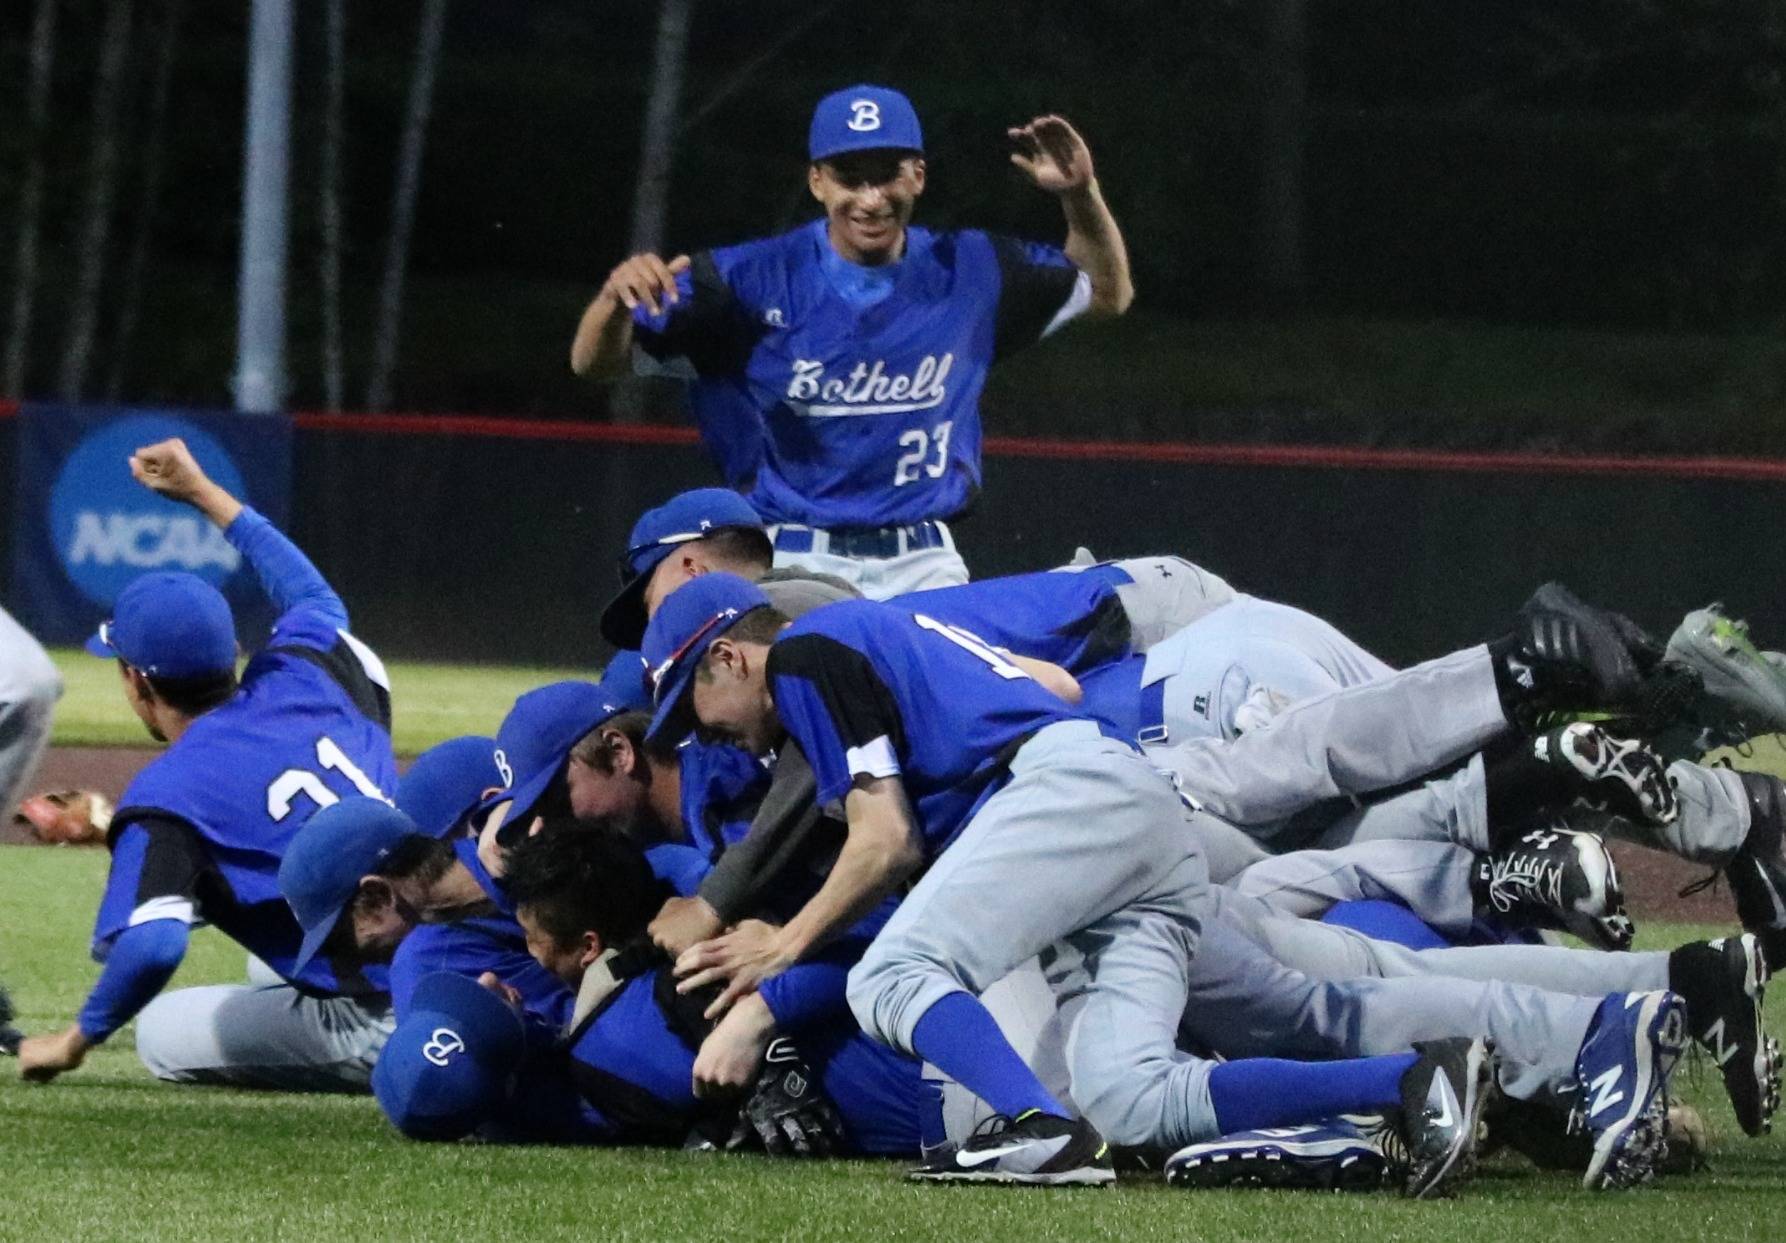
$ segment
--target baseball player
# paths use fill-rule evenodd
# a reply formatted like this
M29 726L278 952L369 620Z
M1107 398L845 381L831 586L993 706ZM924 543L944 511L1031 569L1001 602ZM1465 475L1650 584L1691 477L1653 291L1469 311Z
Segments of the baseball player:
M382 971L341 970L303 950L300 929L278 895L274 877L284 848L311 813L352 794L383 798L395 787L388 678L377 656L348 632L346 607L302 553L267 521L208 479L179 439L140 448L129 465L144 486L190 505L218 526L255 572L280 612L269 643L237 677L234 621L222 595L193 574L145 574L127 586L87 650L117 661L125 699L153 737L170 745L129 784L112 824L110 868L92 946L105 967L76 1022L57 1034L29 1038L20 1049L21 1074L42 1081L80 1066L87 1051L136 1016L138 1056L163 1079L306 1090L365 1090L371 1065L390 1028ZM202 919L245 946L264 968L257 983L183 989L157 997L184 957L191 925Z
M443 839L455 839L470 835L474 810L503 788L505 781L494 761L495 739L484 736L460 736L437 744L417 755L399 781L393 803L425 832Z
M786 235L671 259L639 254L616 267L582 316L570 354L574 371L607 379L626 372L635 342L656 358L685 357L697 373L691 396L704 441L729 486L748 487L751 504L773 527L777 561L840 576L875 598L968 579L947 523L968 508L981 482L979 399L990 365L1080 316L1121 315L1133 298L1124 240L1103 200L1087 145L1064 119L1045 115L1010 131L1013 164L1063 205L1068 237L1060 249L969 230L935 232L909 223L926 178L921 127L910 101L896 90L864 84L821 99L810 123L808 185L825 216Z
M61 677L39 643L4 610L0 608L0 824L9 822L48 742L54 707L62 692ZM13 1009L4 988L0 986L0 1054L15 1054L23 1037L11 1024Z
M1160 1038L1169 1046L1194 978L1210 999L1224 1003L1239 974L1257 991L1254 1002L1285 1044L1309 1037L1322 1056L1385 1052L1421 1023L1481 1022L1547 1085L1571 1084L1588 1068L1628 1088L1587 1118L1599 1141L1592 1185L1647 1169L1644 1123L1679 1050L1682 1002L1667 992L1608 1003L1451 979L1429 992L1416 980L1309 981L1274 963L1236 931L1204 920L1209 898L1192 815L1134 749L1073 712L976 637L905 609L852 601L816 611L788 630L760 592L732 576L709 574L671 595L653 619L644 650L660 695L654 735L681 736L692 716L703 730L762 753L786 735L799 739L817 774L821 801L842 803L850 833L820 892L777 933L723 937L691 984L716 975L730 980L722 1004L800 960L919 865L930 865L850 977L850 1002L866 1032L934 1063L1013 1121L917 1177L1105 1182L1108 1166L1095 1129L1071 1119L1006 1045L974 994L1043 949L1091 980L1066 991L1085 1008L1071 1042L1075 1101L1097 1122L1121 1129L1120 1142L1156 1145L1208 1125L1205 1074L1167 1052L1151 1070L1121 1053ZM1530 654L1539 684L1587 674L1575 660ZM1324 1022L1335 999L1375 1012ZM1364 1004L1383 991L1424 1005ZM1199 930L1220 948L1207 963L1197 951ZM1154 985L1177 991L1163 1005Z
M688 1131L731 1119L727 1100L742 1092L742 1114L772 1151L809 1155L855 1152L937 1157L962 1145L987 1119L986 1107L953 1083L925 1077L915 1062L863 1038L848 1015L837 945L826 960L795 966L731 1008L715 1027L700 1014L707 998L675 992L666 966L642 938L652 879L637 847L612 834L553 826L520 842L509 856L509 885L535 957L579 992L570 1030L571 1077L602 1124L596 1140L680 1144ZM1458 1120L1470 1111L1449 1095L1452 1069L1472 1056L1470 1041L1453 1046L1353 1062L1236 1064L1216 1081L1217 1108L1234 1119L1262 1122L1313 1116L1323 1108L1395 1111L1403 1140L1416 1158L1415 1184L1427 1190L1457 1182L1470 1135ZM505 1102L452 1089L470 1072L442 1050L441 1028L471 1046L492 1003L462 988L446 1013L398 1027L374 1080L382 1103L407 1134L439 1135L439 1119L450 1117L457 1128L494 1118L507 1139L540 1129L533 1119L534 1080L555 1078L557 1067L528 1058L516 1093ZM784 1033L809 1055L822 1096L788 1073L792 1057ZM1430 1118L1424 1101L1433 1086L1455 1112L1447 1123ZM1046 1037L1044 1029L1018 1027L1009 1037L1027 1050ZM486 1046L461 1050L473 1066L487 1058ZM513 1048L496 1073L510 1075L521 1054ZM416 1051L433 1046L432 1069L417 1064ZM439 987L424 981L417 996Z

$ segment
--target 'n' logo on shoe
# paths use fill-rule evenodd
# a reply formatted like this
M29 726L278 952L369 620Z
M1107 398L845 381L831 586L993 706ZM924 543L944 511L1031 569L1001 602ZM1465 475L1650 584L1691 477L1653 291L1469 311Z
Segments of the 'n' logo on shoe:
M1597 1115L1624 1099L1625 1093L1617 1087L1623 1068L1615 1066L1603 1072L1590 1083L1590 1090L1593 1094L1589 1112L1590 1116Z
M1702 1042L1708 1049L1715 1063L1721 1067L1737 1053L1737 1047L1726 1043L1725 1019L1721 1017L1704 1031L1701 1037Z

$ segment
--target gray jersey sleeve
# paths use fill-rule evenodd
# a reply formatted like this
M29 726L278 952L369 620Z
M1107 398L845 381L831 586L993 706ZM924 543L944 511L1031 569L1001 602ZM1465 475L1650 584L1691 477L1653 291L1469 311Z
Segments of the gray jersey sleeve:
M726 850L699 888L699 895L728 923L756 914L771 898L792 888L791 881L812 875L815 856L840 841L840 826L823 818L816 805L816 779L807 759L791 739L779 750L772 782L744 840Z

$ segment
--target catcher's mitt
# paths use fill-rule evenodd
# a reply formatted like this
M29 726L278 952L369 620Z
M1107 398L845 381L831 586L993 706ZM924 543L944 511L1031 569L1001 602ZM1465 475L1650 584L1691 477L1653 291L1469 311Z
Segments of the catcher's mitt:
M24 800L18 809L17 822L26 825L38 840L47 844L99 845L104 843L112 821L114 806L104 795L93 791L69 790L41 794Z

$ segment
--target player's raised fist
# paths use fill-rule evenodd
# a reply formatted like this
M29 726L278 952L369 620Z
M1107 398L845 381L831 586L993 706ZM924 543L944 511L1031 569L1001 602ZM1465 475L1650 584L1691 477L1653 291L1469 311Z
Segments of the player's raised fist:
M629 311L643 304L653 316L660 314L663 308L678 303L679 295L676 285L676 276L690 267L688 255L680 255L667 261L655 254L645 253L630 257L613 269L603 287L603 292L616 297Z
M156 492L176 500L191 501L204 486L210 482L182 439L174 438L139 448L129 460L130 468L135 479Z
M1056 115L1046 115L1034 119L1025 125L1008 129L1007 134L1016 147L1010 158L1042 191L1059 195L1086 188L1095 179L1092 158L1087 144L1066 120Z

